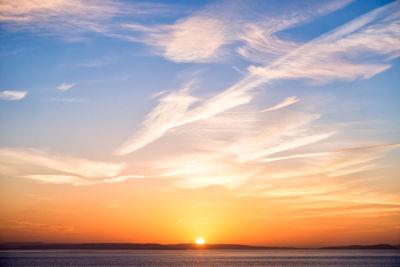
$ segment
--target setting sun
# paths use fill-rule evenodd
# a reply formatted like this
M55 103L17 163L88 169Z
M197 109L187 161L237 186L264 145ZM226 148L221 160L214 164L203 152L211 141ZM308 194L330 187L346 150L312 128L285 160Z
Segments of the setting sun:
M205 243L204 239L203 238L199 238L196 240L196 244L199 245L204 245Z

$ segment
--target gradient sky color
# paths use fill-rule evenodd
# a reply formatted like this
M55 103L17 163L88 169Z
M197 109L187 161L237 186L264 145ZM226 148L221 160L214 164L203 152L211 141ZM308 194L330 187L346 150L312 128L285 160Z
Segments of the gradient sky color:
M384 243L400 244L400 150L399 89L400 63L400 1L176 1L58 0L1 0L0 5L0 192L0 241L91 242L153 242L166 243L193 242L200 236L210 243L234 243L281 246L311 246Z

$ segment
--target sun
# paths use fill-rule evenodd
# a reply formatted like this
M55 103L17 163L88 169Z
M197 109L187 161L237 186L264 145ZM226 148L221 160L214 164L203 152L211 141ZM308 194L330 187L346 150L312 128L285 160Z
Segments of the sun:
M196 244L199 245L204 245L205 243L204 239L202 238L197 238L196 240Z

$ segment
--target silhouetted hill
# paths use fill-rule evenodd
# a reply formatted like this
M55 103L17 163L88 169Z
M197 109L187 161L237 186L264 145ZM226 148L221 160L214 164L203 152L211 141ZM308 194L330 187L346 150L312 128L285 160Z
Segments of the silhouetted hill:
M279 247L259 246L255 246L236 244L207 244L200 246L192 243L172 244L142 243L53 243L31 242L27 243L21 242L15 242L13 243L0 243L0 250L70 250L74 249L85 250L139 250L176 250L199 249L212 249L210 250L226 249L298 249L293 247ZM366 246L360 245L340 246L323 247L319 249L399 249L399 247L386 244L381 244L377 245L372 245Z
M341 246L323 247L319 249L398 249L399 247L391 245L385 244L380 244L376 245L359 245Z
M46 243L36 242L34 243L6 243L0 244L0 249L5 250L11 249L24 250L38 250L45 249L49 250L58 249L98 249L111 250L116 249L139 250L174 250L197 249L281 249L294 249L289 247L276 247L258 246L254 246L235 244L208 244L200 246L191 243L175 244L168 244L146 243Z

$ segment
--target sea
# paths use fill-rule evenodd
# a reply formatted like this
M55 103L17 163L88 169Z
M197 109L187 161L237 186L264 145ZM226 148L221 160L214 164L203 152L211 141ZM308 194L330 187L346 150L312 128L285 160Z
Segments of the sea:
M400 267L400 250L341 250L301 249L248 250L239 250L234 250L40 250L18 251L16 250L0 251L0 266L111 266L126 266L149 267L163 266L167 267L194 266L208 267L221 266L228 266L232 267L243 266L291 267L294 266L302 267L309 266L328 266L377 267Z

